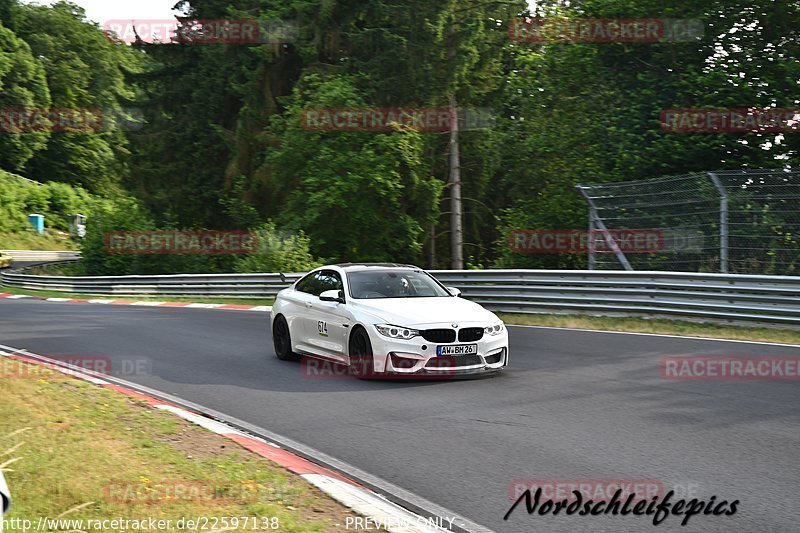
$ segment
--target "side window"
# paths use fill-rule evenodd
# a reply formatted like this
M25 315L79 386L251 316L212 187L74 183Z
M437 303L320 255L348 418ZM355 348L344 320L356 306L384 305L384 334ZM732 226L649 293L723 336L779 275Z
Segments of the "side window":
M295 287L296 290L316 296L327 290L343 290L342 280L337 272L329 270L323 270L307 276L300 281Z
M337 272L330 270L324 270L318 273L320 283L323 287L322 291L331 290L343 290L343 284L340 276Z
M297 283L295 289L301 292L318 296L323 290L319 281L320 272L315 273L307 276Z

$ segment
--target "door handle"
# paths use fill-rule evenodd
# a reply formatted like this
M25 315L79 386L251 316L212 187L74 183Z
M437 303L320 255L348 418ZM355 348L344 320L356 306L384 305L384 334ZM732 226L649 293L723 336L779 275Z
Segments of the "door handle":
M311 303L307 302L305 304L306 309L307 308L311 308L314 306Z

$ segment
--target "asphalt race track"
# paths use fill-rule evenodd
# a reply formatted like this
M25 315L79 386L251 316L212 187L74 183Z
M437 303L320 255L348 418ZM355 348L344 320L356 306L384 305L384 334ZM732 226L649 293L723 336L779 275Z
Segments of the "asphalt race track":
M12 264L10 269L16 269L30 267L46 263L48 262L43 261L20 261L12 260Z
M800 483L800 381L667 381L659 375L659 358L669 355L800 356L800 348L729 342L533 328L511 328L512 367L502 375L483 380L408 383L361 381L348 377L304 377L299 364L282 362L273 357L267 313L55 303L30 300L0 300L0 343L46 355L105 356L122 372L131 361L149 360L147 371L121 377L196 402L304 443L398 485L496 531L643 531L786 532L800 529L800 512L797 500ZM509 484L517 480L658 480L681 496L741 501L735 516L694 516L684 528L672 515L656 528L647 516L528 516L522 504L506 522L502 518L510 506Z

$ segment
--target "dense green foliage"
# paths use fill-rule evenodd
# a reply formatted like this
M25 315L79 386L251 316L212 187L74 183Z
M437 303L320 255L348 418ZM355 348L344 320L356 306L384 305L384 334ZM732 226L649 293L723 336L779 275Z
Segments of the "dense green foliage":
M321 265L310 253L310 242L307 236L303 234L289 235L281 235L274 224L270 222L255 230L258 240L256 251L243 257L236 261L234 269L236 273L290 272L302 272Z
M78 184L90 192L115 198L118 206L93 219L86 245L88 269L97 273L227 270L295 270L316 260L393 260L446 268L449 264L448 135L400 128L392 132L309 131L300 126L302 110L321 108L444 107L454 98L462 108L489 108L497 119L493 128L462 131L460 144L465 216L465 254L473 266L584 268L585 257L576 255L524 256L509 251L505 238L513 228L586 228L586 205L575 189L576 183L621 181L704 170L790 166L800 147L799 135L671 133L660 128L659 111L669 108L797 107L800 102L800 4L794 0L591 0L539 0L539 14L572 17L698 19L704 26L704 37L693 41L655 43L515 43L507 34L511 19L529 14L524 0L378 0L309 2L298 0L182 0L177 6L198 19L230 18L280 21L297 29L289 40L256 44L127 44L109 39L73 5L62 1L51 8L0 0L0 107L42 106L103 108L119 114L129 107L141 108L146 124L141 130L113 124L102 133L0 134L0 167L39 181ZM262 229L266 245L259 254L244 258L137 258L103 255L102 231L135 228Z
M126 79L142 68L143 59L134 50L113 44L95 23L84 21L84 11L73 4L60 2L51 7L36 5L19 5L11 0L0 0L6 7L0 11L9 13L7 20L0 21L0 54L10 54L8 81L3 79L4 60L0 59L0 78L4 86L0 103L3 109L25 108L71 110L90 110L102 117L103 127L95 131L43 132L24 133L0 136L0 167L42 181L59 181L80 185L91 192L108 194L117 189L121 180L128 172L128 139L114 117L124 117L128 105L137 98L136 85ZM4 142L19 145L17 150L5 150Z
M35 59L29 45L13 33L10 29L3 27L0 20L0 108L5 109L46 106L50 105L50 94L46 83L44 67ZM0 168L13 171L20 170L35 154L46 146L47 134L43 132L32 132L32 133L0 135Z
M78 213L90 216L108 209L113 205L111 201L90 194L82 188L58 182L49 182L39 185L30 182L4 171L0 170L0 232L28 231L30 227L27 218L28 213L44 214L48 228L65 232L69 230L69 216Z

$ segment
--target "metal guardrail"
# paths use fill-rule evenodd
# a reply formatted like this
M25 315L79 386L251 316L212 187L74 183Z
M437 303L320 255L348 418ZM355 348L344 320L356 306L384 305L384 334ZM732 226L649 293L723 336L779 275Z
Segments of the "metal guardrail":
M281 290L301 277L301 273L285 274L285 283L279 274L191 274L170 275L79 277L29 275L16 270L2 272L2 285L34 290L45 290L101 296L172 296L217 297L230 296L238 298L265 298L274 297Z
M800 277L629 271L499 270L470 270L466 271L431 271L444 284L461 288L464 296L494 311L520 313L572 312L611 315L638 315L757 322L791 325L800 325ZM274 297L276 293L303 275L299 273L286 274L283 282L279 274L237 274L84 277L34 276L16 271L2 272L2 282L5 286L105 296L174 296L258 298Z
M79 259L82 253L75 251L43 251L21 250L0 250L2 252L12 256L12 259L16 261L51 261L74 260Z
M493 310L512 313L563 312L578 312L608 315L636 315L740 321L765 322L790 325L800 325L800 277L631 271L497 270L476 271L441 271L434 273L443 283L461 288L464 296Z

